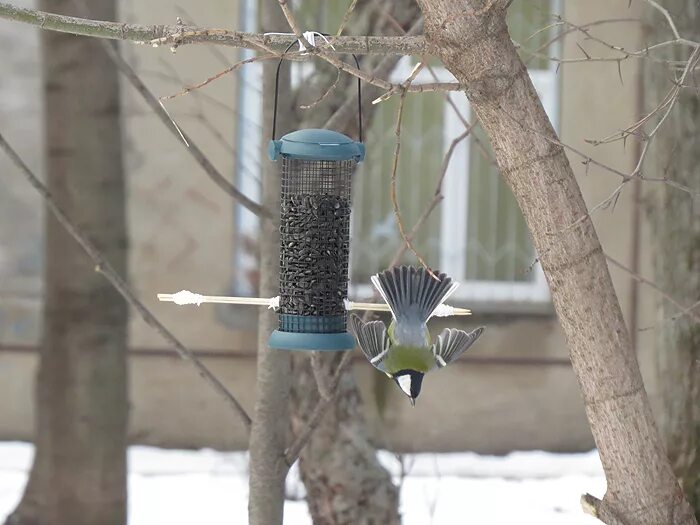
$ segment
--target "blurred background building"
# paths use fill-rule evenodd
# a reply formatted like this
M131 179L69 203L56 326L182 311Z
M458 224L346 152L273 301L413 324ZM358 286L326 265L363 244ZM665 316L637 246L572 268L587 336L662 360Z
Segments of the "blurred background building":
M356 352L355 370L377 445L396 450L505 452L516 449L585 450L594 447L576 382L569 364L566 346L518 206L491 162L489 149L478 127L456 146L442 186L445 197L416 238L416 246L430 264L463 283L451 302L475 311L463 324L489 327L479 343L456 364L426 380L438 384L426 389L415 408ZM258 221L213 184L128 84L123 84L125 160L129 174L130 282L153 312L219 376L250 409L255 395L256 311L252 308L221 306L180 307L156 301L156 293L187 289L208 294L256 295ZM640 86L635 62L605 62L562 64L546 59L546 55L582 56L572 34L545 48L554 30L537 31L553 23L551 11L578 25L619 18L618 22L595 25L596 35L629 49L642 44L638 13L625 2L540 0L514 3L510 9L511 33L526 49L542 49L538 54L523 54L542 101L563 142L627 173L634 167L635 148L618 143L594 147L584 139L601 138L636 120ZM41 202L4 156L0 160L0 439L32 439L32 396L41 334L43 209ZM131 435L134 443L184 447L245 448L245 430L227 408L139 317L131 317ZM261 146L269 138L261 136L261 95L260 67L256 63L192 93L165 102L172 116L203 148L214 164L253 199L260 193ZM386 267L400 244L389 195L396 98L381 104L367 134L367 158L355 177L351 269L352 294L359 299L370 294L369 275ZM407 225L416 221L434 194L445 152L465 128L460 116L474 122L465 96L430 93L407 97L399 178L399 200ZM0 20L0 46L5 72L0 88L0 122L7 137L37 172L42 170L42 124L38 29ZM121 51L158 97L173 94L212 75L250 53L226 48L186 45L175 52L122 44ZM130 23L173 23L177 17L200 26L257 30L256 0L212 0L204 10L196 0L122 1L121 19ZM649 275L651 254L641 201L627 191L614 206L596 212L593 217L606 252L620 262ZM656 298L615 267L610 269L631 330L652 400L656 389L652 372L653 333L636 329L653 323ZM589 208L609 196L620 180L569 153ZM348 3L304 0L299 10L306 30L335 31ZM417 81L452 78L438 63L421 73ZM407 58L393 71L393 81L404 81L416 61ZM314 66L294 64L293 84L302 85ZM435 320L431 326L438 332L442 321Z

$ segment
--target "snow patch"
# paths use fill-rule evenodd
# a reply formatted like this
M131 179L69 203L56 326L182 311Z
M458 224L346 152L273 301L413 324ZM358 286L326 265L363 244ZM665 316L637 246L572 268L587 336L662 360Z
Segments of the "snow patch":
M538 451L513 453L497 457L471 453L431 454L408 454L402 456L404 476L401 480L401 463L395 454L381 450L379 459L401 485L401 510L404 525L477 523L481 525L501 525L507 523L526 525L594 525L599 522L581 512L579 500L581 494L587 491L601 498L605 490L605 482L597 451L579 454L556 454ZM134 445L129 450L129 525L150 525L154 523L224 525L247 523L248 471L248 452L220 452L209 449L195 450L170 450ZM0 524L19 501L33 454L32 444L0 441ZM312 525L296 465L287 479L288 500L285 505L285 525Z

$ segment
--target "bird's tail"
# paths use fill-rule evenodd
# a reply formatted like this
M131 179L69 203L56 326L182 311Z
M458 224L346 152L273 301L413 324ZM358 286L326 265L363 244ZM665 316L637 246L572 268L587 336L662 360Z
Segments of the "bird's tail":
M454 291L459 285L444 273L434 272L434 277L423 268L417 268L410 266L397 266L372 276L372 282L388 305L397 321L409 320L424 323L431 317L436 308L444 302Z

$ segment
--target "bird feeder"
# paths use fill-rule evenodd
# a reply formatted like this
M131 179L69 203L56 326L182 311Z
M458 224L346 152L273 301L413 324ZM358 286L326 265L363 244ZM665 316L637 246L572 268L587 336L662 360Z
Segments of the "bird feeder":
M203 295L185 290L172 294L158 294L158 299L182 305L210 303L267 306L279 312L279 325L268 340L269 347L281 350L345 351L354 349L354 338L347 330L347 310L390 311L388 305L347 301L352 178L358 163L364 159L365 149L362 138L361 83L357 80L359 133L357 142L339 132L322 129L305 129L292 132L276 140L276 128L280 61L277 68L271 141L268 148L270 160L281 160L280 267L280 297L260 298ZM433 313L438 316L471 315L471 310L443 305ZM353 54L358 70L359 63Z
M273 119L273 139L269 144L268 151L271 161L281 160L280 263L279 327L271 334L268 343L271 348L283 350L307 350L340 351L350 350L355 346L353 337L347 330L347 315L345 303L347 297L352 178L357 166L364 158L365 149L360 132L358 142L339 132L322 129L303 129L286 134L279 140L275 140L275 123ZM275 95L275 118L277 102L277 89ZM359 109L360 131L361 127L361 106ZM358 103L360 86L358 81Z

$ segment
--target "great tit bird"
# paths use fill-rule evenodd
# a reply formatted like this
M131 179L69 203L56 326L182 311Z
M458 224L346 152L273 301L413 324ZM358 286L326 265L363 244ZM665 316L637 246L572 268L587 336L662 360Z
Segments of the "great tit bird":
M373 366L394 380L400 388L409 398L413 407L420 392L424 374L434 369L444 367L456 359L475 342L484 330L484 326L469 332L457 329L444 328L433 344L426 324L434 312L455 290L460 285L443 273L431 274L423 268L407 266L397 266L370 277L372 282L390 309L393 317L388 329L382 321L363 322L355 313L351 317L351 324L360 349Z

